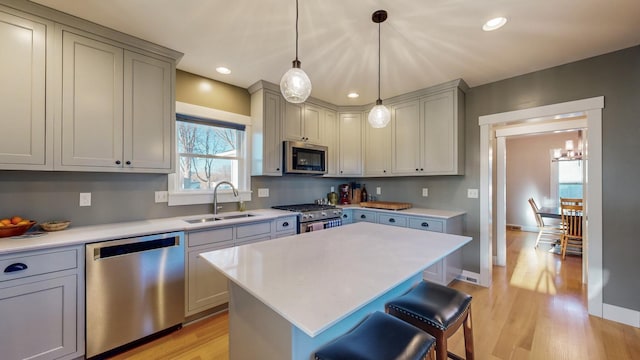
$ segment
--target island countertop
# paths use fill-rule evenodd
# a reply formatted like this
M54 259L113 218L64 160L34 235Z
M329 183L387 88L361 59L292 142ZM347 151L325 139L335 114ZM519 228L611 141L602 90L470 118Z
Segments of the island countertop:
M419 274L428 267L472 240L468 237L362 222L339 227L204 253L200 255L235 283L309 336L314 337L396 286Z

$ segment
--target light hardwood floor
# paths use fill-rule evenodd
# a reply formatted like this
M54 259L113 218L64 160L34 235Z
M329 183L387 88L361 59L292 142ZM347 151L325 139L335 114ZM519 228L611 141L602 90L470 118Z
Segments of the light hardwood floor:
M586 310L586 287L581 284L581 258L569 255L563 262L559 256L546 252L549 248L542 245L534 249L536 233L509 231L507 236L508 246L507 267L493 267L493 287L485 288L462 282L453 282L453 287L473 295L473 319L475 352L477 360L512 359L562 359L625 360L640 359L640 329L589 316ZM228 360L228 316L224 313L185 327L162 338L112 358L117 359ZM449 348L459 354L464 354L462 336L460 332L450 339Z

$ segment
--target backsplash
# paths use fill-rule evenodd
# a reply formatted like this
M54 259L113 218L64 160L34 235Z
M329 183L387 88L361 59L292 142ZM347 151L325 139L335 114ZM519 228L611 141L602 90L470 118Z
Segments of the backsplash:
M210 204L168 207L165 203L154 203L154 192L167 189L167 176L160 174L125 174L78 172L10 171L0 171L0 217L18 215L41 222L60 219L69 219L77 226L209 213L212 209ZM355 181L366 185L368 192L376 196L378 200L410 202L416 207L423 207L458 210L450 206L461 201L460 195L448 193L454 183L463 181L463 177L422 177L359 179L329 178L302 176L285 176L281 177L252 177L253 200L246 204L247 209L267 208L271 206L311 202L319 198L326 198L331 186L335 186L336 192L339 184ZM79 207L79 196L81 192L91 192L91 207ZM223 204L222 212L237 210L237 203ZM257 197L259 188L269 188L269 197ZM429 197L421 197L423 187L429 188ZM382 195L376 195L376 187L381 187Z

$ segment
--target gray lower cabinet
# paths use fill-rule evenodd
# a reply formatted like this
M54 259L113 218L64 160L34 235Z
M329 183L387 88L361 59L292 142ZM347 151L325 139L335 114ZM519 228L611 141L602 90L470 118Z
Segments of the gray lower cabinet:
M1 358L10 360L19 359L73 359L84 355L84 264L82 247L73 247L20 253L0 256L0 267L3 271L0 277L0 313L2 317L0 324L0 340Z
M450 234L462 234L462 216L458 216L446 219L436 218L432 218L425 216L409 215L401 214L385 211L371 210L353 209L353 220L348 222L343 219L343 223L367 221L392 226L407 227L420 230L449 233ZM424 279L442 284L447 285L458 276L462 273L462 255L461 248L426 269L423 275Z
M187 243L185 258L186 274L186 287L185 316L192 316L204 311L228 302L227 278L198 255L207 252L296 234L297 220L296 216L289 216L267 221L261 221L228 226L188 231L186 235Z

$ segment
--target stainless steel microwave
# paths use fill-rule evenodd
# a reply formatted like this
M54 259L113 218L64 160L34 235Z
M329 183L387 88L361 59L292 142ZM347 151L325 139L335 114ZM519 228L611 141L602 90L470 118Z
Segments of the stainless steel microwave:
M284 141L283 147L284 167L284 173L289 174L321 175L327 173L327 157L328 148L325 146L310 144L304 142L288 141Z

